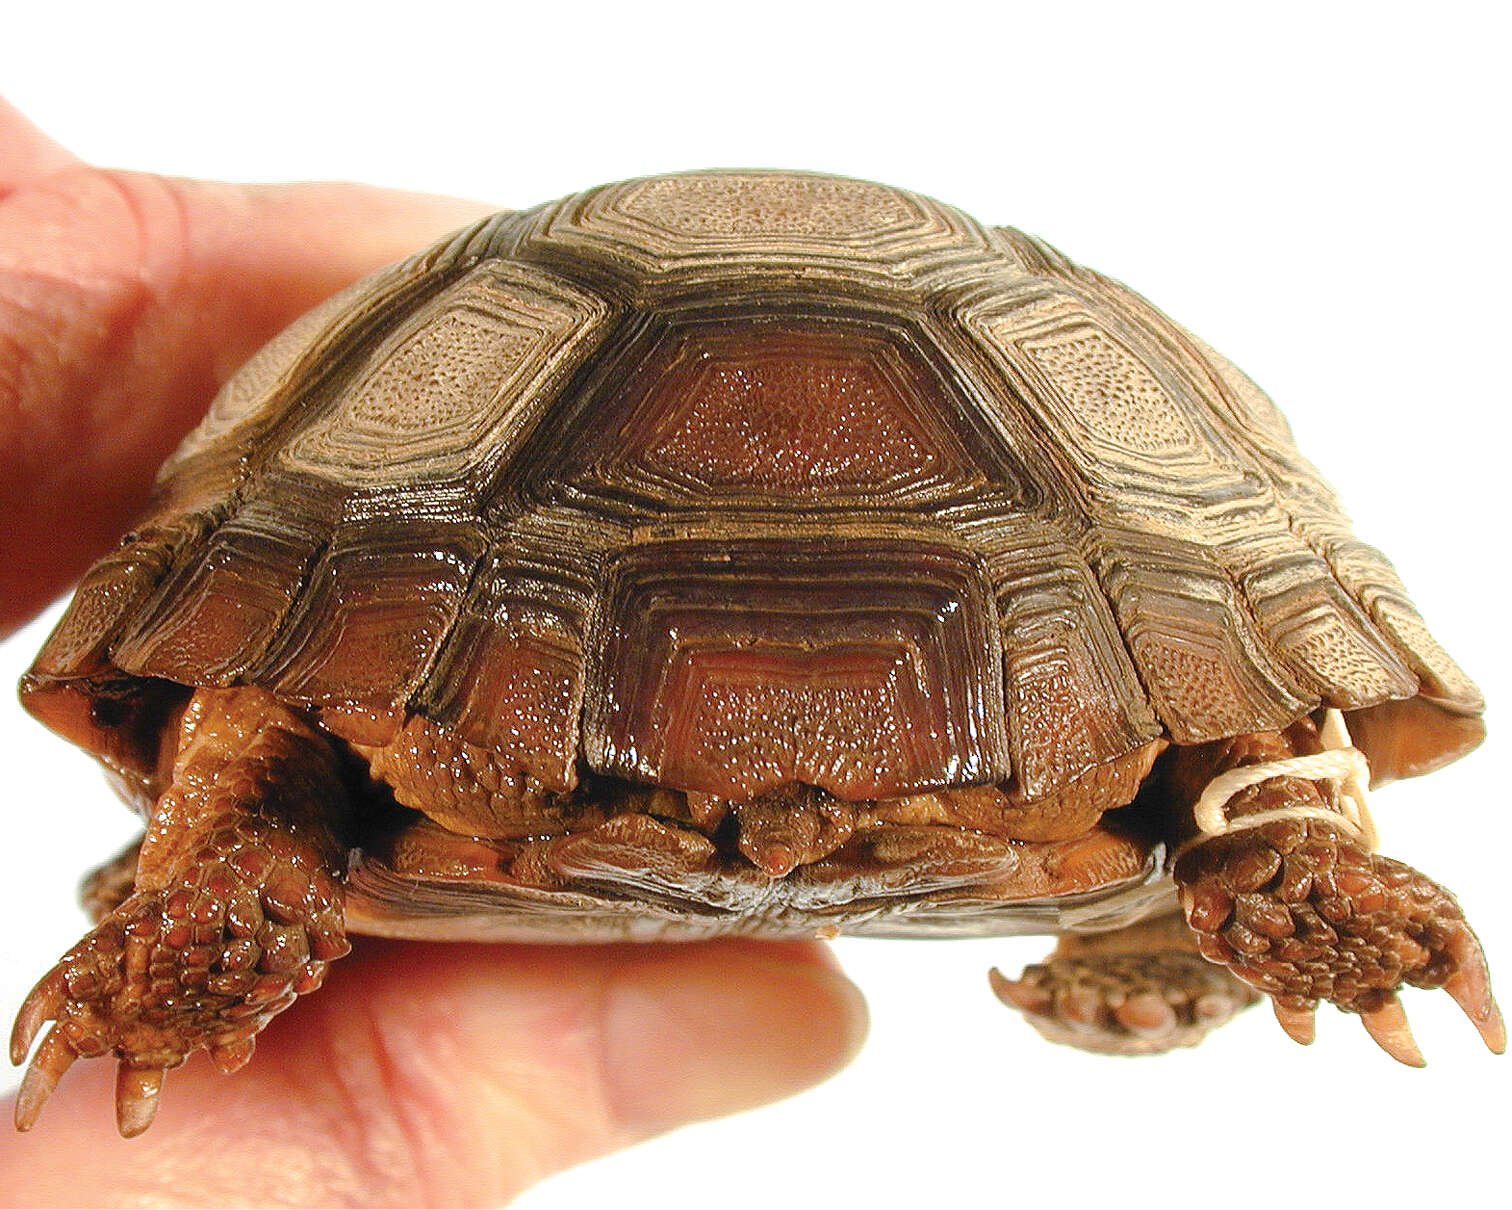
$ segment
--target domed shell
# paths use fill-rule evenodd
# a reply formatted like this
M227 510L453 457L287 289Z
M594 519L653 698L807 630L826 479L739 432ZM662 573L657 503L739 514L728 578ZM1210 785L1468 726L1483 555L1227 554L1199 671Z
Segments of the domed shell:
M1182 745L1283 725L1323 704L1343 709L1379 780L1444 764L1481 738L1479 693L1429 635L1387 561L1354 537L1332 491L1297 451L1284 419L1245 375L1133 293L1011 228L987 229L948 205L879 184L792 172L701 172L628 181L484 221L335 297L274 340L231 381L163 471L149 517L91 572L23 685L27 705L48 724L126 770L146 768L152 722L177 685L259 684L315 710L336 733L375 743L415 712L509 755L546 787L569 788L583 770L732 796L797 779L850 798L885 797L930 785L1005 782L1033 800L1162 736Z

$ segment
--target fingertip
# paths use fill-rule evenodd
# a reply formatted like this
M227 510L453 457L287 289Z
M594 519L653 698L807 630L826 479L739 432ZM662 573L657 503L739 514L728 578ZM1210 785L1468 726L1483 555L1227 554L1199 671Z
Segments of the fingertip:
M51 138L4 98L0 96L0 196L37 178L77 162L77 158L63 146Z
M272 184L234 185L192 182L187 183L227 200L227 213L246 230L264 237L260 253L272 246L291 258L299 273L308 278L329 277L333 289L424 248L445 235L502 209L499 205L475 199L393 189L347 181L312 181ZM233 240L215 249L224 262L239 252ZM247 208L238 212L234 201L240 196Z

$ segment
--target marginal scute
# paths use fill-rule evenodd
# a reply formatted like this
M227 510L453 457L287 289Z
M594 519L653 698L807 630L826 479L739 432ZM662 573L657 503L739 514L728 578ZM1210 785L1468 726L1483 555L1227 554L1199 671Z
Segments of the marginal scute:
M144 621L115 645L114 661L139 675L160 677L186 684L232 685L265 650L294 601L317 543L300 539L305 535L262 512L250 510L217 529L208 539L202 557L183 566L178 577L167 586L155 608L144 611Z
M995 631L986 583L974 558L958 547L918 541L869 542L864 549L747 538L741 540L653 543L631 549L617 566L603 619L602 664L594 679L604 688L586 716L585 746L594 767L622 776L740 799L795 780L847 799L892 797L911 788L1001 780L1008 773Z
M359 533L351 543L331 546L314 567L295 614L247 677L287 699L309 705L346 704L379 708L406 701L419 684L434 653L450 629L482 547L481 533L464 523L448 529L432 519L390 529L380 542Z
M583 573L592 566L590 558L574 566L570 542L562 541L553 554L519 532L513 540L495 545L478 567L449 634L413 702L419 712L454 729L475 745L490 748L515 760L547 788L566 792L576 785L580 718L584 696L587 629L598 578Z
M998 593L1005 664L1006 707L1017 790L1027 799L1041 799L1092 768L1115 760L1163 734L1163 726L1152 707L1105 596L1079 551L1049 523L1035 517L1012 517L999 522L989 566Z
M1271 655L1236 601L1236 590L1227 575L1178 546L1132 533L1112 536L1106 547L1111 552L1100 568L1122 630L1155 709L1175 743L1193 744L1239 733L1280 729L1317 704L1300 695Z
M176 696L172 687L148 681L122 685L108 644L151 596L179 552L203 537L191 517L174 529L146 531L130 537L86 573L72 601L19 685L22 705L51 730L99 757L113 773L147 774L154 763L161 708ZM107 724L101 713L118 716Z
M128 536L117 549L99 560L84 576L66 610L33 663L28 676L34 681L57 681L106 675L113 664L107 641L133 618L163 579L182 549L201 536L192 525L153 531Z
M1241 579L1244 599L1258 627L1284 663L1294 680L1327 704L1346 710L1387 699L1411 696L1417 690L1417 678L1336 581L1326 561L1294 541Z

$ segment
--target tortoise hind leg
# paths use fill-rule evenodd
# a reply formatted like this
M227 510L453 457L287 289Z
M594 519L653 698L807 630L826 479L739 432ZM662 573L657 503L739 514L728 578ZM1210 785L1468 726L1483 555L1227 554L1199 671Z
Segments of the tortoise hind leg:
M1450 892L1412 867L1374 852L1375 835L1363 802L1367 771L1362 754L1352 748L1341 716L1330 710L1320 726L1302 719L1284 732L1255 733L1177 752L1166 776L1176 802L1189 804L1191 828L1172 869L1185 914L1201 953L1271 997L1280 1024L1299 1043L1313 1040L1313 1011L1322 999L1359 1015L1373 1039L1392 1056L1411 1066L1423 1065L1396 993L1405 985L1447 990L1496 1053L1505 1048L1505 1030L1491 991L1484 953Z
M313 726L258 689L198 690L183 717L172 783L156 804L129 891L30 993L18 1015L11 1042L12 1061L22 1063L44 1021L55 1020L28 1067L16 1105L16 1125L28 1130L62 1074L75 1059L113 1053L118 1057L117 1122L123 1135L137 1135L151 1123L164 1073L203 1047L222 1070L234 1070L250 1057L256 1035L276 1013L319 984L330 961L346 953L340 881L347 851L335 833L348 801L331 744ZM96 887L101 908L120 895L123 854Z
M1103 934L1062 934L1055 950L1044 962L1028 967L1018 980L1010 980L994 969L990 974L993 989L1004 1003L1021 1011L1046 1039L1099 1053L1127 1055L1154 1054L1193 1044L1260 998L1250 987L1200 956L1193 935L1178 912Z
M1476 1027L1488 1047L1499 1054L1506 1046L1505 1028L1493 998L1483 950L1451 894L1433 880L1401 862L1371 852L1338 827L1319 817L1282 819L1200 843L1180 859L1174 871L1186 917L1203 955L1271 996L1279 1022L1290 1036L1305 1044L1313 1039L1313 1013L1321 999L1359 1015L1374 1040L1393 1057L1413 1067L1424 1064L1396 994L1403 985L1447 990Z

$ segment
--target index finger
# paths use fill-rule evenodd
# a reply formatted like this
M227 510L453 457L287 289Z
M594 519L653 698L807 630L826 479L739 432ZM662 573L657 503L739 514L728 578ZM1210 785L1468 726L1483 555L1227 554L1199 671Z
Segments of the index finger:
M339 288L493 209L481 203L340 183L257 186L184 180L97 168L79 163L8 106L0 111L0 141L8 167L0 178L0 390L0 513L8 522L0 536L0 634L11 628L55 596L127 527L146 501L155 469L202 413L220 385L249 354L297 316Z

